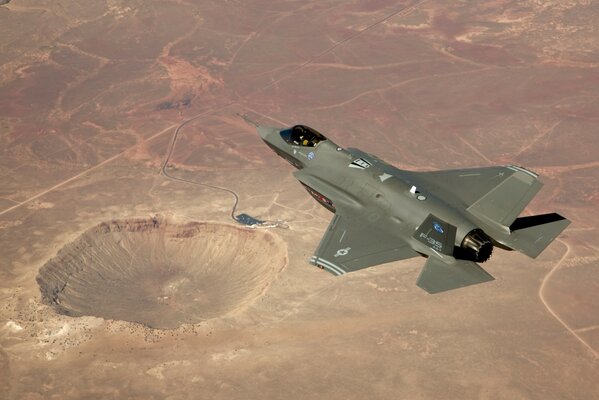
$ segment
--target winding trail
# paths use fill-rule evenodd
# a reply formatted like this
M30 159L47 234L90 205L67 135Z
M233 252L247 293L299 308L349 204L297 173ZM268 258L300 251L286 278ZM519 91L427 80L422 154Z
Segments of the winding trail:
M169 179L195 185L226 192L232 195L234 200L230 216L236 223L235 213L239 202L239 195L233 190L223 187L190 180L174 176L167 171L167 167L175 148L176 142L182 128L195 120L210 114L220 111L229 107L236 102L230 102L216 109L203 112L185 120L177 126L174 133L165 158L160 170L163 175Z
M237 221L235 215L239 202L239 195L234 191L228 188L195 181L171 175L167 169L170 160L174 152L177 139L182 129L190 123L203 117L226 109L238 103L238 101L231 101L225 104L203 112L189 118L178 124L174 124L89 168L34 195L20 202L16 202L13 206L0 211L0 216L8 213L74 181L106 165L140 145L161 136L174 128L175 130L163 163L159 172L171 180L200 186L225 192L233 196L234 201L230 215L233 220ZM250 91L240 99L248 98L255 94L275 85L297 73L308 66L353 69L371 69L392 67L396 64L360 67L356 67L325 63L321 64L315 63L318 59L369 30L396 16L408 14L427 1L423 0L394 11L360 30L356 31L300 64L287 73L263 86ZM596 329L596 326L574 330L551 308L545 296L547 284L569 255L571 250L570 246L562 240L557 239L566 246L566 251L562 257L543 279L538 292L538 296L546 309L563 327L591 353L595 360L599 359L599 354L576 332L583 332ZM432 77L445 77L483 71L497 67L478 63L457 57L445 51L441 51L445 56L473 64L482 68L473 70L437 75ZM590 168L599 166L597 161L577 165L564 167L545 167L553 172L561 172L584 168ZM390 88L385 88L363 93L355 97L338 104L317 108L324 109L337 107L354 101L367 94L386 90ZM431 76L420 77L397 83L391 87L396 87L431 78ZM559 123L559 122L533 140L532 144L552 131ZM242 47L255 37L255 33L249 35L243 43ZM243 105L243 107L259 115L266 116Z
M230 216L235 222L238 222L235 215L239 202L239 195L233 190L223 187L177 177L170 174L167 169L168 164L174 152L177 140L182 128L201 117L218 112L230 107L239 102L239 101L232 101L215 109L206 111L191 117L179 124L175 130L164 161L160 170L163 175L172 180L192 184L226 192L232 195L234 200ZM312 57L307 60L279 78L246 94L242 98L247 98L268 88L274 86L284 80L287 79L300 70L312 64L318 59L342 45L395 16L408 14L428 0L422 0L414 4L398 9L360 30L337 42L323 51ZM250 34L247 39L241 46L245 46L250 39L255 36Z
M599 360L599 354L562 319L549 305L545 297L545 292L546 284L557 270L558 270L569 255L571 248L566 242L560 239L556 239L566 247L566 251L562 257L547 274L542 281L538 294L541 301L550 314L573 336L592 354L595 360Z
M231 101L226 104L198 114L189 118L177 125L172 125L120 152L89 168L38 193L6 209L0 211L0 216L10 212L66 185L111 162L142 144L158 137L170 131L175 127L175 132L167 153L165 160L160 170L163 175L170 179L196 185L199 185L230 193L235 199L231 214L233 218L238 204L239 198L235 192L226 188L193 181L173 176L169 174L166 168L174 150L177 138L182 128L193 121L202 117L225 109L237 103L237 101ZM283 76L261 87L249 92L243 97L247 98L257 93L277 84L286 79L307 66L313 64L316 60L367 31L392 18L398 15L405 15L411 12L416 8L428 0L423 0L394 11L362 29L335 43L323 51L310 58Z

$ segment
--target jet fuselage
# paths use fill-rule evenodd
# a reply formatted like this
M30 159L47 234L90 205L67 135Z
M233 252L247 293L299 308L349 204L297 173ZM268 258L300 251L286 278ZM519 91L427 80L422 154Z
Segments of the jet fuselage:
M303 125L282 129L257 126L260 136L273 151L297 168L294 175L317 201L335 215L310 262L335 275L340 275L372 266L424 255L428 258L416 284L430 294L494 280L492 276L477 264L489 260L494 247L521 252L535 259L571 222L556 213L522 217L518 216L543 185L535 173L514 165L418 172L399 169L370 154L354 148L344 149L313 129Z
M281 130L270 129L260 131L262 138L270 148L296 168L301 169L307 168L317 170L318 174L309 174L300 180L312 196L326 208L333 212L336 204L340 205L369 222L378 226L388 234L410 243L417 252L428 255L435 250L413 237L414 233L429 214L434 214L457 228L454 245L459 248L468 233L479 228L469 215L455 206L459 206L459 200L448 198L441 199L425 187L420 187L415 184L417 173L399 169L381 160L377 157L355 148L343 149L328 139L322 140L313 146L304 146L283 140L280 134ZM452 258L438 253L438 255L447 259Z

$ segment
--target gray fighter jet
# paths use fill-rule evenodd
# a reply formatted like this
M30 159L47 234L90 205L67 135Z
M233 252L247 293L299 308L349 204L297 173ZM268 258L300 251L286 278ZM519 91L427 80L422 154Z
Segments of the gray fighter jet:
M257 127L260 136L271 149L298 169L294 174L308 192L323 206L335 214L311 261L315 265L335 275L341 275L379 264L421 256L428 257L416 284L429 293L435 293L493 280L494 278L477 264L488 261L495 247L507 250L516 250L535 259L571 222L556 213L522 217L518 216L543 185L535 173L515 165L425 172L415 172L399 169L370 154L354 148L343 149L312 128L302 125L297 125L290 128Z

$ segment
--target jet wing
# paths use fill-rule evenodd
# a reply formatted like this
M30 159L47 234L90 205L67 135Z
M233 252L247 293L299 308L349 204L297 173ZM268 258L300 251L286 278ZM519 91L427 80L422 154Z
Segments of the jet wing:
M448 198L453 198L459 200L471 214L487 222L502 225L507 227L513 222L541 188L542 184L536 174L523 168L515 166L504 166L500 167L490 167L415 173L412 177L413 183L417 188L421 185L438 194L443 192Z
M386 234L372 225L359 219L346 217L338 208L336 213L310 262L314 265L321 267L334 275L339 275L380 264L420 256L408 244Z

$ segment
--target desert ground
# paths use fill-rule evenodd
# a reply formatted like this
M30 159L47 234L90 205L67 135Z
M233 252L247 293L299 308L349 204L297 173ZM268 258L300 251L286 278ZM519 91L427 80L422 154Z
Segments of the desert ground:
M0 7L0 399L324 399L595 399L599 388L599 5L589 0L464 2L399 0L245 1L156 0L134 1L11 0ZM276 156L239 114L271 126L311 125L343 147L358 147L404 169L427 170L517 164L539 173L545 186L524 213L559 212L573 222L535 261L515 252L497 251L485 267L497 280L431 296L414 285L424 258L395 262L336 277L307 263L333 216L310 197L292 175L293 168ZM235 222L230 216L242 213L270 223L269 228L253 229Z

